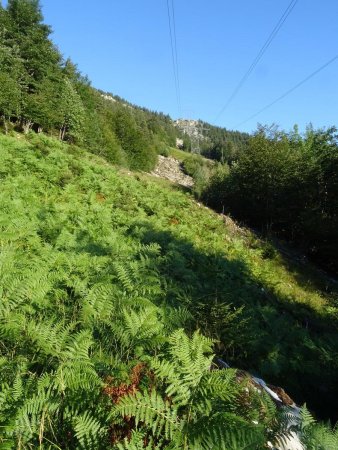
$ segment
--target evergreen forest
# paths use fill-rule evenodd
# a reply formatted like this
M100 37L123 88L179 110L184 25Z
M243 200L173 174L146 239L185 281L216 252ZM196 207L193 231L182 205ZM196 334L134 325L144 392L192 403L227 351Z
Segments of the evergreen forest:
M333 127L317 130L310 125L305 133L280 131L277 127L259 127L253 136L202 123L201 155L191 155L191 140L168 115L139 107L115 95L95 89L71 60L65 60L50 38L51 29L44 21L39 0L9 0L0 10L0 449L83 450L246 450L281 449L296 434L306 450L334 450L338 449L337 409L338 387L338 262L338 131ZM194 178L195 186L191 191L150 174L160 155L180 158L183 170ZM299 407L297 418L252 381L254 375L284 389ZM183 152L175 149L177 139L183 141Z

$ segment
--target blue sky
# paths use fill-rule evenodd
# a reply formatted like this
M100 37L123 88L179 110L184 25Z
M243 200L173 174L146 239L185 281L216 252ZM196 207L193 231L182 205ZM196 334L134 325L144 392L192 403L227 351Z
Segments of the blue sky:
M201 119L231 129L282 94L338 53L338 0L299 0L291 14L254 71L242 89L220 118L215 123L215 118L258 52L291 0L175 0L176 30L182 110L182 116ZM85 0L41 0L45 20L54 29L53 38L65 57L70 56L84 74L88 75L94 86L121 96L136 104L168 113L175 119L179 116L175 94L166 4L166 0L100 0L96 2ZM278 123L282 128L289 129L297 122L302 130L309 121L316 127L338 124L338 59L336 61L293 93L257 117L238 128L245 131L253 131L258 123Z

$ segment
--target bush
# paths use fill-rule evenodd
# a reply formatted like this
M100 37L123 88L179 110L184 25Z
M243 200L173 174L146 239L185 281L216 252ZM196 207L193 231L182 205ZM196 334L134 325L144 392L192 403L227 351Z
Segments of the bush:
M227 189L227 185L229 177L230 170L228 164L218 164L215 168L208 182L204 187L201 193L201 200L209 206L215 210L219 212L224 212L225 206L224 202L225 200Z

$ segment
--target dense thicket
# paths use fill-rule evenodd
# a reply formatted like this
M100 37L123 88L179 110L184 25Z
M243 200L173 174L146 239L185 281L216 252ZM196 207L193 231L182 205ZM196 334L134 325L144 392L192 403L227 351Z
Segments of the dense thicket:
M44 24L38 0L9 0L7 8L0 7L0 114L3 126L7 133L13 127L27 132L31 129L59 136L61 140L84 145L93 152L101 155L111 162L125 165L133 169L149 170L154 166L157 154L163 152L166 147L175 145L176 137L181 135L168 116L136 107L117 97L103 93L91 87L89 81L79 73L70 60L64 61L60 53L49 38L51 30Z
M267 232L273 232L295 243L323 266L338 273L338 137L336 129L318 130L309 127L303 137L295 129L291 134L272 129L261 128L249 141L249 145L246 151L241 153L238 161L231 169L220 176L215 176L203 195L206 201L216 209L225 211L253 226Z
M0 448L127 449L176 449L195 450L251 448L262 449L282 431L285 421L270 400L244 382L239 382L234 371L210 371L213 351L233 364L260 374L273 382L284 385L300 403L305 400L320 413L333 416L336 399L337 347L335 295L321 292L294 266L295 275L284 267L283 262L251 234L244 234L230 223L227 227L219 217L196 204L189 196L136 175L119 174L103 159L45 136L29 134L30 143L21 137L0 137L1 214L0 221L0 386ZM338 437L311 422L302 432L316 450L318 442L336 442Z

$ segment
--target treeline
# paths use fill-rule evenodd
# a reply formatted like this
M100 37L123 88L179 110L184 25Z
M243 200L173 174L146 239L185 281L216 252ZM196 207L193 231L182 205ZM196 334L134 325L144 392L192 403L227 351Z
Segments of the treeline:
M215 209L229 213L240 220L267 233L272 232L295 243L323 266L337 273L338 269L337 251L338 247L338 136L336 127L316 130L309 126L304 135L300 135L296 127L289 133L283 132L273 127L267 128L261 127L250 140L246 151L240 153L238 160L230 169L216 173L202 195L204 200Z
M214 126L205 122L201 121L201 127L203 130L203 134L207 139L201 142L201 154L207 158L219 161L230 165L238 159L240 153L241 153L247 149L250 136L249 134L237 131L229 130L225 128Z
M0 6L0 114L4 130L7 134L13 127L26 133L32 130L58 136L62 140L72 143L84 145L91 151L105 157L111 162L124 165L132 169L149 170L155 165L157 154L163 152L166 147L175 145L176 137L182 135L173 125L171 119L167 116L133 106L117 97L107 95L93 88L87 78L81 75L75 66L69 59L65 61L59 51L49 38L51 31L50 27L44 24L38 0L9 0L6 8Z

